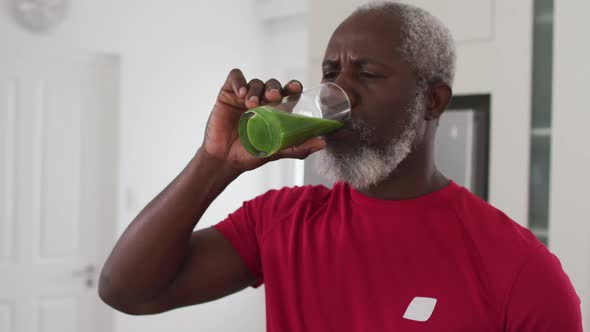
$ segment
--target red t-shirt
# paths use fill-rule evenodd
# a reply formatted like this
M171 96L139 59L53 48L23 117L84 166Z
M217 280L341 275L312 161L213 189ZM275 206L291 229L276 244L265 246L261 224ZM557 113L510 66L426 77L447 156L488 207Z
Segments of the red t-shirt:
M415 199L392 201L370 198L356 191L347 184L337 183L332 190L319 186L310 186L273 190L248 202L215 227L230 241L258 281L255 288L264 282L266 293L267 330L271 332L300 331L365 331L484 331L555 332L582 331L580 301L556 257L527 230L487 203L454 183L440 190Z

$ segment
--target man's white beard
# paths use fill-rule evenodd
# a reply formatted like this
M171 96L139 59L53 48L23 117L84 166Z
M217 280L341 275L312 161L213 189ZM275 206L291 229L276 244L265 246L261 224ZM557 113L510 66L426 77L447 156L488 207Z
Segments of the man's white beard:
M356 189L364 189L380 183L390 176L412 151L417 129L418 122L424 111L424 94L419 90L414 100L405 110L411 115L410 120L406 125L400 136L395 138L383 149L363 139L359 148L348 153L333 153L328 148L318 152L318 172L330 181L343 181L348 183ZM362 125L356 130L361 138L366 131L372 131Z

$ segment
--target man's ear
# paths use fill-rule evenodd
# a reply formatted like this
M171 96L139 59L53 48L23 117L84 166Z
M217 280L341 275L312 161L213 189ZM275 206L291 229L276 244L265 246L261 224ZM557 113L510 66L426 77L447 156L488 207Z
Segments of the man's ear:
M452 89L446 84L441 82L430 86L429 87L426 92L426 120L431 120L438 119L444 112L448 106L450 102L452 95Z

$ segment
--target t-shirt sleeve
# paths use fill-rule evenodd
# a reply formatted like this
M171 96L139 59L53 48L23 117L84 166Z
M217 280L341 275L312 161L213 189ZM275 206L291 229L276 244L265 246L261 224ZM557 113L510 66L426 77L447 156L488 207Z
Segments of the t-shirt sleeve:
M260 205L264 199L265 195L256 198L250 201L244 202L242 206L230 215L224 220L212 227L221 232L234 248L242 259L252 274L257 280L253 287L257 288L263 283L263 279L259 241L259 237L262 221Z
M514 284L509 297L506 318L506 331L513 332L547 332L551 331L572 332L582 331L581 302L575 291L569 278L565 273L557 257L549 252L544 246L539 246L531 255L520 272Z

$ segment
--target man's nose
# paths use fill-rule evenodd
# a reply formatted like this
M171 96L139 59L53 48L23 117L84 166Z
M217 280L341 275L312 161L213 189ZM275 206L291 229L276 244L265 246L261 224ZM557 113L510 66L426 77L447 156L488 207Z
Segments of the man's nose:
M356 88L359 84L357 81L355 84L353 77L348 73L342 72L333 82L341 88L347 95L349 99L351 109L355 108L359 101L359 96Z

